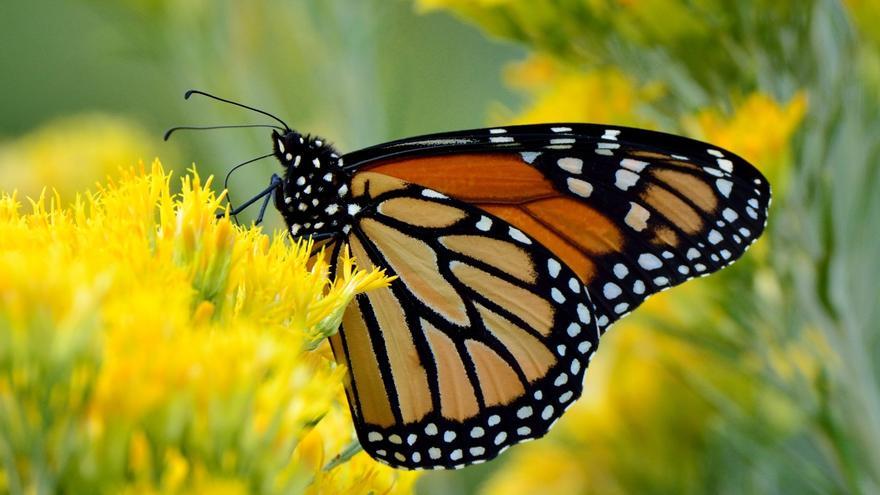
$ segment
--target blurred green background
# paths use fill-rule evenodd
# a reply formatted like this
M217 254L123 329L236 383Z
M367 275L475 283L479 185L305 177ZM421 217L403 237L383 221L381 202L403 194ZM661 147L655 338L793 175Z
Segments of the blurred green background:
M64 117L100 114L124 119L145 138L159 141L165 129L176 125L261 123L269 118L204 99L183 100L184 90L197 88L265 109L280 116L299 131L323 135L344 151L414 134L485 125L487 102L496 101L512 104L517 96L502 84L501 68L526 51L512 44L488 40L477 28L458 22L445 12L419 16L412 3L400 1L182 1L132 1L113 3L70 0L41 0L5 4L0 19L3 113L0 117L0 139L10 140ZM233 165L266 152L270 145L267 130L229 130L180 134L167 144L152 142L143 148L145 162L159 155L165 165L182 169L195 162L202 171L221 175ZM262 188L277 165L266 161L250 167L233 178L238 197ZM23 185L9 182L4 189ZM68 185L61 190L79 190Z
M158 157L180 171L195 161L201 171L222 175L230 166L269 150L265 130L229 130L179 134L169 143L160 142L164 128L182 124L232 124L266 122L257 115L205 100L183 101L183 90L196 87L275 112L300 131L322 134L344 151L408 135L510 122L591 121L642 126L689 135L730 149L753 161L771 179L775 195L767 233L742 261L720 273L658 296L607 334L587 376L585 395L546 439L515 448L495 461L460 471L426 474L416 487L421 494L644 493L880 493L880 60L880 2L872 0L552 0L418 0L160 1L41 0L5 3L0 12L0 187L34 194L48 184L69 195L138 160ZM237 199L261 188L277 165L265 160L236 175L230 187Z

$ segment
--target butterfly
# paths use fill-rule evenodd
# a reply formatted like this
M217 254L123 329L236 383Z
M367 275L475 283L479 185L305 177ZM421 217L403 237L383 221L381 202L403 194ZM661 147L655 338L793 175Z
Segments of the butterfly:
M770 185L757 169L733 153L699 141L664 133L617 126L561 123L466 130L402 139L341 155L322 138L299 134L270 113L197 91L191 91L268 115L283 124L272 129L272 154L283 167L266 189L231 213L235 214L262 198L260 220L271 199L292 236L318 240L333 267L348 249L363 268L379 267L396 278L388 287L357 296L345 312L339 331L328 339L336 360L348 369L345 389L357 435L365 451L377 461L403 469L453 469L490 460L512 445L543 436L581 394L585 371L608 327L640 305L648 296L720 269L736 260L764 232L771 196Z

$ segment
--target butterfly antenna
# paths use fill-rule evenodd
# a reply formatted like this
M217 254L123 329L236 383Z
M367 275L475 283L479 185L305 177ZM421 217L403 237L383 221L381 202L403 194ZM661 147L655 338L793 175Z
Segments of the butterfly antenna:
M285 131L286 129L276 125L256 124L248 124L244 125L231 125L209 126L179 126L168 129L162 138L167 141L173 133L182 130L208 130L219 129L242 128L272 128Z
M290 127L282 120L276 116L265 111L256 108L223 98L198 90L190 90L186 92L184 97L188 100L193 94L205 96L212 99L254 111L267 116L281 123L284 127L286 131L290 131Z

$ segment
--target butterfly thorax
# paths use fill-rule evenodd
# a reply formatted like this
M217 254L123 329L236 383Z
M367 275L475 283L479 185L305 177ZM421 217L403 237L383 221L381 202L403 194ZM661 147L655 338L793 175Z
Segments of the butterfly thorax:
M351 200L349 183L351 177L342 169L342 162L336 151L320 137L304 136L292 130L283 135L274 131L272 136L275 156L285 168L282 182L275 196L275 205L283 217L291 234L297 236L340 233L347 232L350 228L349 204Z

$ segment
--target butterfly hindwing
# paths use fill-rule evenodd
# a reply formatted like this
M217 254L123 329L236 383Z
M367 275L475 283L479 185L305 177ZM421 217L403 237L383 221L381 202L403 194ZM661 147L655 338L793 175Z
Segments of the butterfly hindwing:
M580 395L584 371L598 344L598 331L587 291L575 273L539 242L499 217L455 198L378 173L362 172L354 175L351 188L361 207L346 240L361 267L379 266L398 278L388 287L361 295L346 311L340 332L330 340L337 358L351 369L347 391L359 438L366 452L389 465L406 468L450 468L489 460L512 444L542 436L570 404Z
M575 272L591 293L601 330L642 303L650 295L696 277L714 272L737 259L764 230L770 198L769 184L753 166L732 153L698 141L662 133L636 129L580 124L550 124L468 131L413 138L360 151L344 157L351 168L390 175L440 191L500 217L536 239Z

